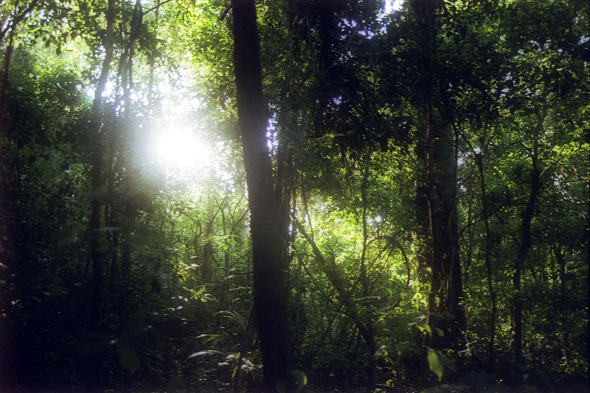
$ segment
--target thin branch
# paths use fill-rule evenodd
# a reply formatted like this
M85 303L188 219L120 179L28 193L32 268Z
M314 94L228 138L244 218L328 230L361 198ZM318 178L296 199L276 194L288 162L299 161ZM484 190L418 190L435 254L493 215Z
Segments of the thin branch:
M153 11L158 9L159 8L163 5L171 2L175 0L164 0L155 6L143 12L143 16L144 16Z

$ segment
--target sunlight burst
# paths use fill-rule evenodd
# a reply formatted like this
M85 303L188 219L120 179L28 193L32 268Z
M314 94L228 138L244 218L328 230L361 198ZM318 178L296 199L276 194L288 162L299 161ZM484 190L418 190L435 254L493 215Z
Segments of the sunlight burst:
M165 165L178 170L194 169L208 162L210 158L210 151L206 144L199 140L192 131L182 128L168 127L158 134L156 140L156 152L159 160Z

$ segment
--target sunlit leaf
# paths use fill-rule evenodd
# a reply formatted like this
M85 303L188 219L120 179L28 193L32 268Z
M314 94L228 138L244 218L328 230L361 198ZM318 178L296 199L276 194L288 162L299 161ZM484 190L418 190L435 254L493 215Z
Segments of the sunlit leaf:
M290 370L291 375L292 374L296 381L298 385L299 390L303 389L307 384L307 378L306 374L302 371L298 369L297 369Z
M206 350L204 351L196 352L190 355L187 359L189 359L195 357L208 355L221 354L223 353L215 350Z

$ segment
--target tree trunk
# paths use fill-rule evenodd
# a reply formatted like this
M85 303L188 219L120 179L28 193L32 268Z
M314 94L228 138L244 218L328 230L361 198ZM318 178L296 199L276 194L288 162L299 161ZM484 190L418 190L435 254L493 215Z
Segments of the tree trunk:
M485 180L483 158L480 154L476 159L480 175L480 182L482 198L482 211L484 219L485 231L485 246L484 255L487 274L488 288L490 294L491 308L492 308L491 313L489 326L490 330L489 347L489 364L491 369L493 369L495 364L495 338L497 305L496 294L493 284L493 276L491 260L492 242L489 220L489 205ZM482 155L484 150L482 146Z
M531 173L531 189L526 208L521 215L522 219L521 230L521 241L514 267L513 284L515 292L513 317L514 321L514 353L516 362L521 364L523 359L522 354L522 327L523 299L521 291L521 276L528 253L532 245L531 240L531 224L534 216L538 193L541 185L538 166L538 159L535 152L533 155L533 169Z
M563 333L564 356L567 367L571 359L570 340L570 333L568 323L567 289L566 280L566 263L562 249L560 245L553 246L553 251L559 266L560 290L560 298L561 318Z
M215 213L209 217L209 221L205 225L205 229L204 244L202 248L202 252L203 256L201 264L201 277L204 282L210 282L213 278L212 274L213 258L214 250L212 242L212 238L214 231L214 222L216 215Z
M455 166L456 162L454 146L448 141L453 139L449 129L439 130L435 124L429 121L429 128L433 129L429 136L435 140L430 149L427 168L429 180L429 187L428 198L430 210L431 233L433 246L432 265L432 281L431 291L435 298L431 304L431 316L434 322L432 327L441 329L444 333L444 347L461 348L463 344L463 332L466 326L463 304L463 293L460 263L457 221L457 204ZM443 317L445 313L450 313L450 320Z
M25 311L11 305L14 299L20 298L22 307L26 307L29 294L23 282L28 276L28 263L30 259L26 255L26 250L18 249L19 226L18 199L19 187L18 164L18 148L16 136L11 128L7 114L7 99L9 84L9 75L14 47L14 40L18 26L33 10L40 0L32 0L28 6L18 7L18 1L14 6L11 20L5 19L0 34L0 45L4 45L5 49L0 76L0 284L0 315L5 315L0 321L0 388L24 380L31 371L31 359L28 341L23 339L19 333L16 313ZM8 33L8 42L3 42Z
M108 79L113 53L113 32L116 0L108 0L106 36L104 40L105 56L95 94L93 105L94 118L91 125L92 150L91 155L91 183L92 189L95 194L91 202L91 209L89 222L90 226L90 257L92 262L93 280L93 296L91 306L91 325L97 327L100 323L100 317L103 298L104 276L104 256L100 246L100 235L101 221L102 199L99 195L103 186L104 139L103 135L102 96Z
M328 261L321 252L313 239L298 220L293 217L293 223L299 232L311 246L316 260L329 281L336 291L341 302L345 315L352 320L366 344L369 357L369 362L367 370L368 381L367 384L367 390L371 389L374 385L374 372L376 365L374 361L374 357L377 350L377 346L371 324L364 321L357 311L352 300L352 293L354 288L348 292L342 277L338 271L334 261Z
M0 288L0 314L7 315L0 320L0 388L6 387L10 384L17 382L26 372L26 358L23 354L22 340L20 340L15 315L17 308L12 306L12 301L18 298L18 287L14 287L18 283L20 271L17 260L17 215L17 178L15 168L15 136L9 124L6 114L6 97L8 89L8 75L13 48L13 31L11 31L10 39L6 47L0 82L0 278L3 282Z
M431 273L428 322L434 333L426 340L431 347L449 347L459 349L464 345L463 335L466 325L463 303L463 291L459 252L457 220L457 135L453 135L447 121L443 120L436 112L434 96L437 81L434 66L436 47L435 13L437 4L427 0L413 0L412 6L416 12L423 42L423 65L424 69L423 84L419 95L422 102L422 146L416 150L424 163L424 174L418 185L416 204L420 232L428 238L423 244L424 249L418 252L423 258L427 258ZM439 336L437 328L444 332L444 336Z
M233 0L234 63L237 89L237 103L247 181L251 220L250 226L252 239L254 288L254 307L256 314L257 328L261 344L264 391L286 390L289 383L289 370L292 364L290 343L288 337L285 294L283 288L285 284L285 273L282 258L282 245L279 201L273 187L272 167L266 140L267 115L262 90L262 78L255 5L255 0Z

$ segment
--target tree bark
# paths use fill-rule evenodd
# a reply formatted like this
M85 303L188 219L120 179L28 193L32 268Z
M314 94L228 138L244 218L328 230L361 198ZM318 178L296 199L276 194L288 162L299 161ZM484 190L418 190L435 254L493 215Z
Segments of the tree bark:
M560 290L560 294L561 322L563 331L564 359L565 357L566 366L568 366L571 359L570 340L570 333L568 323L568 309L567 300L568 296L567 292L566 273L566 262L561 245L556 245L552 247L559 266Z
M464 345L463 332L466 326L465 315L463 307L463 291L459 252L457 220L457 135L453 135L447 121L437 114L434 97L437 80L434 65L436 50L436 39L435 16L437 3L427 0L414 0L411 4L416 13L423 44L423 54L422 59L424 71L423 82L419 96L422 106L422 146L416 150L424 163L424 174L418 183L416 205L420 234L427 237L419 254L427 260L431 273L428 322L434 332L427 340L428 345L441 348L448 347L459 349ZM443 330L444 336L440 336L437 329Z
M476 159L480 175L480 183L482 198L482 211L484 219L485 233L485 244L484 257L487 274L488 288L490 295L490 300L492 308L489 325L490 333L489 344L489 364L491 369L493 369L495 364L495 340L497 304L496 293L493 284L493 276L491 256L492 248L492 241L489 220L489 204L485 180L483 156L479 154ZM482 148L482 153L483 155L484 148Z
M490 215L490 208L486 184L484 159L487 155L485 129L482 137L482 145L479 152L475 149L464 134L462 134L465 141L473 154L480 178L480 187L482 203L482 213L484 221L485 237L484 258L487 275L487 282L490 295L491 314L489 323L490 335L488 343L489 359L489 367L493 370L495 363L495 342L496 326L497 304L497 297L493 282L492 255L492 250L493 246L489 219ZM473 230L471 224L471 202L469 208L469 212L468 225L470 225L470 242L473 242L472 234ZM469 192L473 192L470 186Z
M0 279L4 283L0 288L0 313L6 315L0 322L0 388L6 387L10 384L16 383L26 371L26 362L18 332L18 328L14 320L17 308L12 305L12 301L18 298L18 292L19 268L17 250L18 209L17 196L17 178L15 168L15 136L9 124L6 114L6 97L8 89L8 76L13 48L14 29L6 47L0 81Z
M37 5L38 0L34 0L27 6L13 8L11 20L7 17L2 24L4 28L0 33L0 44L8 36L0 76L0 284L0 314L6 315L0 322L0 388L4 387L4 383L9 384L23 380L30 371L31 359L28 342L22 338L18 328L17 314L24 311L12 305L13 299L19 299L23 308L27 306L29 294L26 283L30 258L27 257L27 250L19 247L19 241L22 241L20 228L18 195L20 186L18 170L18 162L19 152L17 136L11 126L8 114L7 99L9 88L9 76L17 27Z
M262 89L262 77L255 4L255 0L233 0L234 63L237 89L237 101L239 122L242 138L244 161L246 172L251 219L250 225L253 251L254 307L256 314L257 328L260 339L263 367L263 382L265 391L287 390L290 381L289 372L292 363L290 343L288 337L285 294L284 290L285 278L284 264L282 260L282 242L280 216L280 203L273 186L272 166L266 141L267 114Z
M535 212L538 194L541 184L536 147L532 157L533 163L533 168L531 172L531 188L529 197L526 208L521 215L522 219L521 230L521 240L514 266L513 284L515 292L514 303L514 312L513 316L514 322L514 349L515 361L521 364L523 359L522 350L522 341L523 343L522 333L523 297L521 291L521 276L528 253L532 245L531 240L531 225Z
M93 296L91 306L91 325L96 326L100 325L100 317L103 298L104 276L104 256L100 244L100 237L102 200L100 193L103 186L104 144L102 106L102 97L107 81L113 55L113 34L116 0L108 0L106 36L104 40L105 56L102 65L101 72L95 93L93 104L93 114L94 118L91 127L92 150L91 155L91 183L92 189L95 194L91 202L91 209L89 222L90 226L90 256L92 264L93 278Z
M213 279L212 274L213 256L214 250L211 238L213 237L215 214L210 219L205 226L205 238L204 243L202 250L203 257L202 260L201 273L201 277L204 282L209 282Z

